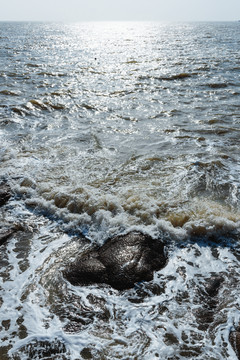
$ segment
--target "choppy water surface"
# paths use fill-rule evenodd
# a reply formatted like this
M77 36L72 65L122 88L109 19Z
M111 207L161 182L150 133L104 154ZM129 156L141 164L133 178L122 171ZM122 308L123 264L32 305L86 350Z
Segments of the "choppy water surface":
M0 23L0 174L11 186L14 196L1 211L2 223L21 223L27 231L17 234L1 247L0 256L1 289L0 360L17 359L157 359L176 360L181 359L222 360L237 358L228 341L229 332L239 321L239 301L240 179L239 137L240 133L240 23L231 23L189 23L185 24L123 23L93 23L71 24L33 23ZM132 290L119 292L107 286L73 287L63 279L61 270L80 252L93 244L101 244L110 236L131 230L137 229L156 237L161 237L168 247L169 261L165 268L156 273L152 282L139 284ZM209 303L203 306L206 283L217 275L222 279L213 314L208 313ZM208 321L200 315L205 311Z

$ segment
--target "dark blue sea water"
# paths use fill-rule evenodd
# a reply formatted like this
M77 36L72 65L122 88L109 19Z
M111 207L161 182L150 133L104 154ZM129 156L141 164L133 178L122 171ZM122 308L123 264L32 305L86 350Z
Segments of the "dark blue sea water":
M218 360L237 359L228 339L230 331L239 323L239 294L240 186L239 174L240 168L240 22L211 23L34 23L0 22L0 177L11 186L14 195L6 206L0 210L1 224L22 224L27 231L12 238L0 248L0 359L65 359L69 360L92 359L180 360L185 359ZM106 286L74 287L63 279L61 270L90 244L102 244L107 238L131 230L140 230L156 238L161 237L169 246L169 261L165 268L156 273L152 282L140 284L134 289L121 292ZM220 275L222 282L210 321L203 324L199 312L204 311L202 296L209 280Z

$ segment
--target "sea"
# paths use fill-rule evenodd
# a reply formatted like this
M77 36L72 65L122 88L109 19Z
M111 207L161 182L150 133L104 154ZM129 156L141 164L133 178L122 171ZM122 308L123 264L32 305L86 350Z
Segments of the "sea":
M0 22L0 180L11 187L12 197L0 210L1 226L19 226L22 230L15 233L0 248L0 360L79 360L83 359L106 360L186 360L236 360L237 356L229 341L229 334L240 325L240 39L240 22L181 22L177 23L137 22L88 22L84 23ZM153 281L136 283L133 289L118 291L107 285L73 286L63 277L63 272L81 253L95 246L101 246L108 238L131 231L140 231L164 242L168 259L166 267L154 273ZM211 291L211 285L218 283L217 288Z

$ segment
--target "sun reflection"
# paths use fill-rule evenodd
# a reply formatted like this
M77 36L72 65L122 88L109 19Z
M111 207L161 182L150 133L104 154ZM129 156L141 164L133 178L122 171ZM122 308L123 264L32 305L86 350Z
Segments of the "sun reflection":
M146 38L146 32L152 28L145 23L137 22L89 22L87 23L75 23L70 26L66 27L66 30L71 32L71 36L73 39L74 44L77 37L79 41L78 43L82 49L97 49L102 48L103 51L114 52L116 48L123 47L123 50L130 46L130 47L139 45L144 44L143 39L145 35Z

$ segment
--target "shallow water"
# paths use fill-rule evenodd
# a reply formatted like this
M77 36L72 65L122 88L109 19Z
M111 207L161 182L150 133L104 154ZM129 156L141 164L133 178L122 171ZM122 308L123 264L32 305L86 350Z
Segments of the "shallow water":
M26 230L18 233L1 246L0 259L1 286L0 359L60 359L181 359L222 360L236 358L228 340L229 332L239 321L239 293L240 183L239 178L240 88L239 69L240 23L225 23L94 23L70 24L48 23L0 23L0 176L10 184L14 195L6 206L1 209L2 223L22 224ZM75 287L64 281L61 270L90 244L102 244L108 237L135 229L162 238L168 249L169 260L167 266L155 274L153 282L137 284L133 290L119 292L106 286ZM213 315L206 302L205 287L214 276L221 276L221 283Z

